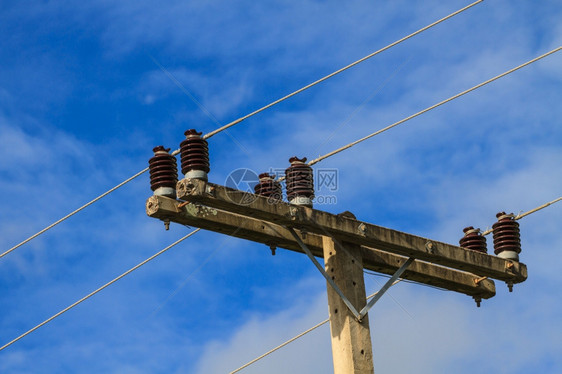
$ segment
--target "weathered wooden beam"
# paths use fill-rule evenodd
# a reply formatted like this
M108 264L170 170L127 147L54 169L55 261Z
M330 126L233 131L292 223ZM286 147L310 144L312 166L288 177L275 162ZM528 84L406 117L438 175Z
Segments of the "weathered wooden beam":
M147 200L146 207L147 214L152 217L173 222L184 225L193 226L265 244L269 246L283 248L302 253L302 249L286 228L269 222L265 222L201 205L190 203L180 207L180 201L160 196L152 196ZM430 285L465 294L477 298L487 299L495 296L495 287L494 282L488 279L477 282L478 276L466 272L451 269L421 261L415 261L402 276L405 279ZM406 261L405 257L371 248L360 246L364 269L391 275ZM302 239L316 257L323 257L322 237L315 234L309 233Z
M469 250L448 244L390 229L349 218L302 206L298 206L282 202L273 203L264 197L195 179L183 179L177 183L178 198L231 212L284 226L290 226L321 235L329 234L346 241L418 259L512 283L523 282L527 277L527 269L525 264Z

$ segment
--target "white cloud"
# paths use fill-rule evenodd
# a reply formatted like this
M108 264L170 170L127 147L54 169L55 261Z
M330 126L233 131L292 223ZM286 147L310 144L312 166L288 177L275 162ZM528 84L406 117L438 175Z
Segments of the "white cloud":
M196 373L226 373L236 369L251 360L325 319L327 312L325 296L321 294L295 300L290 308L268 315L261 313L256 313L248 317L245 323L232 334L219 341L213 341L206 344L203 354L198 363ZM328 371L332 366L328 324L317 330L242 371L246 373L285 373L289 372L298 373L323 372Z
M159 70L150 71L144 75L137 89L144 94L143 99L145 104L151 105L157 100L163 100L174 96L179 97L186 102L186 107L194 108L204 116L208 113L219 121L238 107L250 96L251 90L244 75L235 74L231 71L225 71L211 76L205 75L195 70L189 70L183 67L175 68L165 63L166 72ZM214 119L207 120L215 126ZM201 104L203 109L199 108Z

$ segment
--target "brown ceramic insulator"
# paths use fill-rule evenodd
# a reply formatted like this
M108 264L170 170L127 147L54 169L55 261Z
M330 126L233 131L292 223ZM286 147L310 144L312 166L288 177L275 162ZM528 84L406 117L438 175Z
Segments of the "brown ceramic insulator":
M464 228L463 231L465 233L464 237L460 239L459 243L462 248L464 248L484 253L488 253L487 252L486 238L481 234L479 229L475 229L472 226Z
M512 251L517 253L521 253L521 246L519 225L517 221L515 221L513 215L508 215L504 212L501 212L496 215L499 221L492 225L493 232L494 248L494 253L497 255L504 251Z
M180 143L181 161L181 165L182 173L185 174L192 170L200 170L208 173L210 170L210 166L208 149L208 145L207 141L201 138L201 133L193 129L185 131L186 139Z
M255 194L270 198L270 197L278 200L282 200L282 191L281 184L274 180L274 176L273 176L268 173L263 173L259 175L259 182L254 188Z
M166 149L162 146L158 146L153 149L154 155L149 161L149 167L151 190L154 191L159 188L164 187L169 187L175 189L178 179L177 162L175 157L169 154L170 148Z
M291 165L285 172L287 193L287 197L289 201L298 196L301 196L313 199L314 197L313 171L311 167L305 163L307 159L306 158L300 159L296 157L293 157L289 159Z

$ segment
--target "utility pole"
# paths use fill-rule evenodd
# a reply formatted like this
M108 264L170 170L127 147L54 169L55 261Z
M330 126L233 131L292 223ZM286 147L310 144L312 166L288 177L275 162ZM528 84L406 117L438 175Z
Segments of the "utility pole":
M506 259L359 221L349 214L336 215L307 207L282 202L193 178L184 178L177 183L176 189L177 199L155 195L147 199L146 210L148 215L163 221L198 227L264 244L273 250L283 248L308 255L326 279L335 374L361 373L373 373L373 356L367 312L378 299L366 303L363 269L368 269L393 276L377 296L381 296L395 279L402 278L438 287L472 296L478 303L495 295L495 285L491 278L506 282L511 285L525 281L527 277L526 265L512 259ZM316 257L324 257L324 268L317 262Z
M327 289L332 347L334 369L334 373L354 373L369 374L374 372L372 347L368 317L358 321L344 303L342 299L328 283ZM366 306L366 295L360 246L343 242L338 245L332 238L323 236L323 245L325 265L326 272L333 277L336 284L358 311Z

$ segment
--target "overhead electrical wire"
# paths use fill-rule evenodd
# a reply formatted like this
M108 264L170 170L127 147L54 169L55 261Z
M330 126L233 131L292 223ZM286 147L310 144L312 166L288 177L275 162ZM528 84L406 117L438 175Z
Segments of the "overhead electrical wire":
M561 50L562 47L558 47L546 53L524 63L503 73L496 76L446 99L442 101L405 118L377 131L357 140L319 157L308 162L308 165L311 166L325 159L335 155L354 146L379 134L419 116L442 105L473 91L501 78L522 68ZM282 176L277 180L281 181L286 178Z
M210 138L214 135L231 127L273 106L326 80L372 57L392 47L397 45L426 30L482 2L484 0L478 0L474 2L418 30L380 49L336 71L289 94L267 105L221 127L203 136L204 139Z
M244 116L221 127L202 136L202 138L207 139L269 108L334 76L378 54L444 21L484 1L485 0L478 0L418 30L378 50L338 70L279 99L274 101L267 105ZM126 184L148 171L149 169L145 168L116 186L100 195L84 205L48 226L6 251L0 254L1 258L62 222ZM182 91L198 104L199 108L208 115L210 114L184 87ZM177 79L164 69L164 73L177 84ZM170 154L174 156L180 153L179 148ZM157 65L162 66L151 56L150 56ZM211 119L215 118L211 115Z
M413 56L411 56L401 64L391 75L387 77L383 83L379 86L351 112L344 121L341 122L336 128L332 130L331 134L320 144L315 148L318 149L326 144L336 135L340 132L341 128L346 126L361 109L379 93L402 69L406 65L412 60ZM316 154L316 151L313 151L312 154Z
M423 114L464 95L503 77L516 71L522 68L546 57L561 50L562 47L558 47L548 52L509 70L468 89L461 92L427 108L407 117L388 126L364 137L317 158L307 163L311 166L325 159L352 147L368 139L399 125Z
M562 197L558 197L558 198L550 202L544 204L527 212L519 214L513 219L518 220L528 215L532 214L549 206L561 200L562 200Z
M0 351L1 351L23 338L34 331L48 323L96 294L117 281L154 259L191 236L201 230L198 228L158 252L125 272L77 301L47 319L21 335L0 347Z
M260 360L291 343L305 335L311 332L325 324L329 322L329 318L325 320L306 330L281 344L267 352L256 358L247 363L235 370L230 372L229 374L233 374L238 372ZM367 296L367 301L376 295L377 295L379 291ZM392 283L392 287L393 286L403 280L399 279Z
M562 200L562 197L558 197L558 198L533 209L524 213L519 214L513 218L515 219L513 220L518 220L528 215L532 214L545 208L557 202ZM483 232L482 231L482 235L487 235L493 232L493 229L489 229Z
M66 220L77 213L91 205L102 198L138 177L149 170L146 168L120 183L77 209L58 220L43 229L6 251L0 254L0 258L1 258L47 231Z

